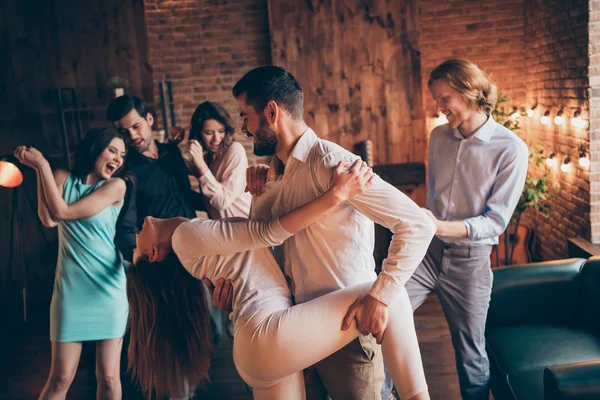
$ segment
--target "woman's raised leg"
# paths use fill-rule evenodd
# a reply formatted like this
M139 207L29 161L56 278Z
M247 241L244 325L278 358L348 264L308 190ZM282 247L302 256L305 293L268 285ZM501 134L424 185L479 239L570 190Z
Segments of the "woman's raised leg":
M262 388L262 387L253 388L253 400L305 400L306 397L305 390L304 380L302 371L301 371L285 377L276 384L272 386Z
M234 356L239 369L251 373L249 385L257 387L256 382L262 382L275 384L279 379L297 372L323 359L343 347L356 337L359 332L354 325L346 331L341 330L343 319L352 303L368 292L373 283L367 283L336 291L313 300L287 309L276 311L267 316L255 316L239 328L234 343ZM383 343L384 359L399 393L408 399L422 392L426 393L427 389L409 298L404 288L399 288L402 292L397 301L389 306L389 320Z

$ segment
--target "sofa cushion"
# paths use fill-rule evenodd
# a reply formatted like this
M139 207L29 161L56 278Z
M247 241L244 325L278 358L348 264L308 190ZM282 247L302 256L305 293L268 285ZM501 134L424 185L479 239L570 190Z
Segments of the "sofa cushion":
M516 397L517 400L544 400L544 368L536 368L536 369L525 371L520 371L509 376L508 379L508 383Z
M510 378L516 371L528 371L553 366L585 361L600 360L600 339L588 332L574 328L559 326L531 325L520 325L518 326L507 326L488 329L487 336L487 344L490 357L500 370ZM540 381L544 375L540 372Z

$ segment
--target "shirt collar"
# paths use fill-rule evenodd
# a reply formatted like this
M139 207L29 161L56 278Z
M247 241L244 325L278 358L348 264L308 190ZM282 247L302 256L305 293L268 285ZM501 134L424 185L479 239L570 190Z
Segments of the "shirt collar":
M157 161L170 154L172 150L173 145L166 143L161 143L155 140L157 146L158 152L158 158L156 159L146 156L138 152L137 150L131 149L128 155L128 158L135 158L137 162L141 162L152 163Z
M315 133L311 128L307 128L295 145L290 154L290 156L302 162L306 162L309 153L318 140L318 138Z
M315 133L311 128L307 128L305 131L297 141L288 158L288 162L292 157L301 162L305 163L308 157L309 152L316 143L318 139ZM283 175L281 172L283 166L283 162L275 154L272 158L270 165L270 169L268 173L269 177L268 180L277 180Z
M474 137L484 142L489 142L495 130L495 125L496 123L492 115L490 113L485 123L470 137ZM460 132L458 128L452 129L454 137L461 139L466 139Z

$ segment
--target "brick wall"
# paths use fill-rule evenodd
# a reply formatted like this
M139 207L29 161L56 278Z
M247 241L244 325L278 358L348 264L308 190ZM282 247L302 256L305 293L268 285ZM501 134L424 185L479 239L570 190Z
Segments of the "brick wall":
M492 75L501 91L510 96L515 104L519 104L525 100L525 88L524 84L525 66L524 57L525 49L523 33L524 25L523 0L453 0L441 2L437 0L419 0L421 27L421 54L424 100L427 115L431 117L435 111L435 105L428 91L427 82L429 74L434 67L449 58L465 58L475 63L481 68Z
M591 237L592 243L600 243L600 173L600 155L598 152L600 149L600 36L600 0L593 0L589 2L589 57L590 55L589 66L589 127L590 131L589 135L590 147L592 151L591 158L590 172L592 179L590 190Z
M552 216L549 220L537 215L528 216L536 228L538 256L546 260L566 256L566 237L580 236L600 242L600 217L590 226L590 169L579 167L577 149L581 143L588 150L590 143L588 129L578 131L569 124L576 108L582 109L584 119L590 119L592 151L600 149L600 95L589 89L588 68L592 82L600 81L600 57L598 49L590 46L591 64L588 55L588 18L591 14L589 30L593 41L595 25L600 22L600 0L576 0L569 2L554 0L452 0L444 2L421 0L419 4L421 24L421 55L426 115L433 115L434 105L426 86L428 74L434 66L451 57L468 58L493 76L500 91L512 97L512 105L528 107L538 103L534 118L522 120L522 133L527 140L543 142L547 152L556 151L560 163L553 169L552 182L561 185L551 200ZM177 0L145 0L150 57L154 81L169 80L173 82L178 124L187 125L196 104L206 100L221 102L236 116L238 108L230 93L232 85L250 68L270 62L270 51L266 0L203 0L196 2ZM540 125L539 119L546 109L550 109L552 119L560 107L564 110L565 125ZM592 212L600 203L600 185L592 185ZM561 172L559 166L567 154L573 160L571 173ZM592 154L592 172L600 166L600 158ZM428 119L428 132L432 127L432 119Z
M571 119L578 108L582 108L583 116L587 120L589 113L588 90L589 86L588 71L588 0L576 0L565 2L558 0L525 0L525 48L527 106L538 104L534 117L524 123L524 131L529 140L543 143L547 153L554 151L557 155L557 164L552 169L552 183L561 187L554 189L550 202L552 216L548 219L539 215L533 215L537 240L537 251L543 259L563 258L567 255L566 238L580 236L590 240L590 179L589 168L579 167L577 150L580 144L589 149L587 129L579 130L571 125ZM563 125L557 126L552 121L561 107L565 118ZM561 172L560 165L568 155L571 159L571 172ZM551 123L542 126L540 118L546 110L550 110Z
M188 127L192 113L198 104L206 100L218 102L225 106L240 127L241 123L238 113L237 103L231 94L231 88L243 74L254 67L270 63L270 50L268 26L267 4L266 0L144 0L150 60L155 86L162 80L172 81L177 124ZM237 137L247 148L251 147L249 140L238 133ZM158 88L154 100L159 101Z

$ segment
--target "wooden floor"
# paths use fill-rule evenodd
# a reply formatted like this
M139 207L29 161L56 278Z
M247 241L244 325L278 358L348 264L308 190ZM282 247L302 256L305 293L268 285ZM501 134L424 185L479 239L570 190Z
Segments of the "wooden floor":
M17 328L8 334L11 338L2 340L3 350L0 356L0 400L35 400L43 387L49 371L50 363L50 347L46 318L45 323L38 323L36 327L30 323L26 329ZM428 382L432 399L445 400L460 399L459 391L454 361L454 355L447 326L440 306L436 296L432 296L415 314L415 319ZM198 399L217 400L252 400L251 393L237 374L231 356L231 346L228 338L224 338L219 345L212 366L212 380L208 390L199 394ZM81 363L67 399L94 399L93 375L86 369L85 365Z

